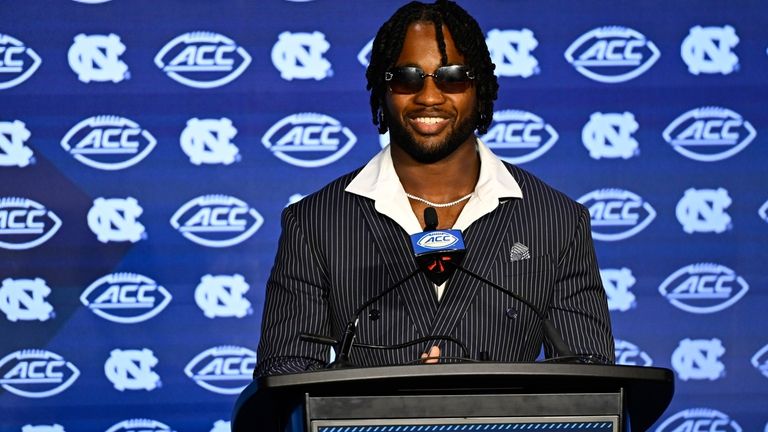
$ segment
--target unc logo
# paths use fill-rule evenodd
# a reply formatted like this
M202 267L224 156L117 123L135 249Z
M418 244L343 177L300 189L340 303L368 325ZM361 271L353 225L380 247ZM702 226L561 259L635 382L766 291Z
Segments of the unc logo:
M767 201L758 209L758 214L762 220L768 223L768 201Z
M51 289L47 286L45 281L39 278L33 279L16 279L6 278L0 287L0 309L5 313L8 320L15 322L19 320L26 321L38 320L39 321L45 321L56 316L52 307L45 299L51 292Z
M716 410L707 408L692 408L678 412L664 421L656 430L656 432L698 431L737 432L742 432L741 426L734 420L730 419L728 415Z
M738 153L751 143L756 136L756 129L739 114L731 110L720 107L700 107L686 112L673 121L663 132L664 140L672 145L673 149L684 156L697 161L710 162L724 160Z
M704 314L718 312L727 308L739 301L749 291L749 286L745 280L731 269L722 265L711 263L698 263L686 266L676 271L664 280L659 288L659 292L674 306L689 313Z
M0 90L10 88L20 84L29 78L39 67L42 62L41 58L32 49L27 47L20 41L8 35L0 33Z
M516 76L527 78L535 74L539 73L538 60L530 54L538 45L538 41L536 40L532 31L526 28L519 30L505 30L493 29L489 31L486 40L492 61L496 66L495 73L499 76L515 77Z
M116 83L130 77L127 65L119 57L127 50L117 34L101 35L92 35L78 34L68 52L68 62L73 71L77 74L80 81L86 83L93 81L102 82L110 81Z
M221 164L228 165L240 159L238 147L231 143L232 138L237 134L237 130L233 125L231 120L227 118L215 119L203 119L193 118L187 121L187 125L180 137L181 148L190 159L194 165L209 164Z
M249 349L236 346L217 346L200 353L187 364L184 370L185 374L202 387L214 393L233 395L241 392L252 380L252 374L256 364L256 353Z
M367 67L370 62L370 57L372 50L373 43L374 39L370 39L366 44L360 51L357 56L357 60L362 66Z
M330 164L338 160L349 152L356 142L356 137L348 128L343 126L339 121L327 115L316 113L297 113L284 118L272 126L262 138L263 145L280 159L290 164L301 167L318 167Z
M112 322L126 324L133 324L148 320L160 313L172 299L171 295L165 288L146 276L132 273L113 273L102 277L95 281L84 290L80 297L81 303L90 309L98 316Z
M186 238L200 245L211 247L228 247L242 242L251 237L261 226L264 220L260 213L241 200L234 197L223 195L205 195L191 200L178 209L171 219L171 225Z
M209 431L212 432L230 432L231 430L231 422L222 420L219 420L214 423L213 428Z
M643 366L648 367L653 365L653 360L648 354L635 345L627 341L621 340L615 340L615 350L616 362L617 364L634 366Z
M600 274L606 294L607 293L609 310L614 311L616 310L624 312L636 307L635 296L629 289L637 282L630 269L624 267L620 269L601 269Z
M214 276L209 274L202 277L201 281L195 291L195 299L196 303L208 318L225 317L231 317L242 318L252 313L251 303L243 295L249 290L249 286L245 281L242 275L237 274L229 276L225 275Z
M158 361L151 350L146 348L139 350L127 350L115 349L110 352L110 356L105 363L104 368L105 375L118 391L133 390L143 390L150 391L161 386L160 378L158 374L152 371L152 368L157 365Z
M753 355L750 361L753 366L764 376L768 379L768 345L766 345Z
M138 204L137 200L131 197L124 199L116 198L106 199L101 197L94 200L94 204L88 213L87 218L88 226L97 237L100 242L105 243L112 241L120 242L127 241L134 243L146 237L144 226L135 219L142 214L143 210Z
M20 350L5 356L0 362L0 386L6 390L19 396L31 398L42 398L56 395L68 388L79 377L80 372L74 365L55 353L43 350Z
M583 196L577 200L589 209L592 227L592 234L595 239L603 241L618 241L634 236L648 226L656 216L656 212L651 205L636 194L627 190L615 189L598 189Z
M52 237L63 224L58 216L37 202L25 198L11 197L0 197L0 248L15 250L31 249L43 243Z
M503 110L494 113L494 121L488 132L481 137L482 141L502 159L510 163L519 164L531 161L545 154L555 143L560 138L555 129L538 116L529 112L517 110Z
M731 205L732 201L727 190L723 188L713 189L695 189L691 188L686 190L684 196L678 203L676 207L676 215L678 220L686 233L691 234L695 232L704 233L710 232L721 233L732 227L731 222L731 218L724 210Z
M432 231L420 238L417 242L418 246L429 249L439 250L456 244L459 240L457 237L448 232L438 231Z
M164 46L155 57L154 61L157 67L164 71L169 77L182 84L190 87L207 89L222 86L232 81L241 75L251 62L251 57L243 47L239 46L231 39L220 34L209 32L191 32L176 37Z
M691 74L697 75L701 73L710 74L719 73L723 75L727 75L738 69L739 60L737 55L731 51L740 42L733 27L728 25L721 27L702 27L697 25L691 28L688 35L681 45L681 56Z
M61 144L64 150L71 154L78 161L93 168L110 171L124 169L135 165L141 161L155 148L157 141L149 132L132 120L118 116L104 115L99 115L82 120L70 129L62 139Z
M595 112L590 117L589 121L582 130L582 140L584 145L589 151L591 158L598 160L602 158L617 158L628 159L639 154L638 143L631 135L637 131L639 126L633 114L629 112L619 113L607 113Z
M31 137L30 131L25 127L25 123L16 120L12 122L0 122L0 166L10 167L9 166L25 167L35 162L32 150L23 144Z
M606 83L617 83L627 81L639 76L648 70L660 57L660 52L656 46L642 34L632 29L619 26L595 28L581 36L569 46L565 53L565 57L576 69L581 74L595 81Z
M671 361L673 367L680 378L685 381L692 380L708 380L713 381L724 376L725 372L725 365L718 359L725 353L725 349L719 339L715 338L709 340L703 339L694 340L687 338L681 341L673 353Z
M271 53L272 64L280 71L282 79L290 81L294 79L310 79L321 80L332 75L331 63L322 56L330 47L323 33L316 31L312 33L293 33L286 31L280 34L277 42L273 47Z
M62 425L57 424L51 425L33 425L29 424L22 427L22 432L66 432Z
M170 427L165 424L155 420L147 419L128 419L120 422L110 427L106 432L174 432Z

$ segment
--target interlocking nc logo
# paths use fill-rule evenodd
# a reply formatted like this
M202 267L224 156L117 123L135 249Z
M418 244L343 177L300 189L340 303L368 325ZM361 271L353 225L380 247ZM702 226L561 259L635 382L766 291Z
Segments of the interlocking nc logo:
M46 321L51 318L56 317L52 305L44 299L52 292L44 280L40 278L30 279L14 279L8 278L3 280L0 290L0 309L5 313L8 320L15 322L19 320L26 321Z
M31 137L30 131L25 127L25 123L15 119L13 122L0 122L0 166L10 167L9 166L25 167L35 162L32 150L23 144Z
M727 25L722 27L706 27L696 26L691 28L688 35L681 45L681 56L691 74L697 75L701 73L710 74L719 73L723 75L727 75L738 69L739 61L738 56L731 51L740 42L733 27Z
M68 52L68 59L69 65L76 74L81 82L88 83L92 81L117 83L130 77L127 65L119 57L127 50L117 34L101 35L92 35L78 34Z
M42 205L34 201L25 198L11 197L0 197L0 248L15 250L31 249L43 243L49 239L58 231L62 224L61 220L53 212L48 210Z
M41 398L53 396L67 389L80 376L80 371L72 364L56 353L43 350L21 350L7 355L0 360L0 386L6 390L19 396L31 398Z
M531 161L541 156L551 149L559 137L555 129L538 116L529 112L517 110L503 110L494 113L494 120L489 130L481 139L500 158L510 163L519 164Z
M626 239L635 235L648 226L656 216L656 212L651 205L636 194L627 190L615 189L601 189L590 192L577 200L588 208L591 216L592 234L595 239L603 241L616 241Z
M23 426L21 432L66 432L62 425L57 424L51 425L33 425L29 424Z
M617 83L627 81L639 76L648 70L660 57L660 52L653 42L649 40L642 34L632 29L618 26L608 26L594 29L582 35L568 47L565 53L565 57L576 69L581 74L595 81L606 83Z
M686 381L691 380L702 380L706 379L712 381L716 380L724 376L725 372L725 365L718 359L726 352L721 342L718 338L708 339L693 339L686 338L681 341L675 351L673 352L671 362L680 379Z
M719 312L738 302L749 291L749 286L745 280L731 269L722 265L711 263L699 263L686 266L676 271L664 280L659 288L659 292L674 306L689 313L704 314Z
M608 302L609 310L613 311L617 310L623 312L636 307L635 296L629 289L637 282L630 269L624 267L620 269L601 269L600 273L604 288L608 298Z
M194 165L209 164L221 164L228 165L240 160L239 149L231 141L237 133L237 129L233 125L231 120L227 118L215 119L203 119L193 118L187 121L187 125L180 137L181 148L190 159Z
M150 391L161 386L160 376L151 369L158 364L158 360L150 349L145 348L140 350L131 349L127 350L115 349L111 351L109 359L105 362L104 369L105 375L118 391L133 390L143 390Z
M764 376L768 379L768 345L766 345L753 355L751 359L751 364Z
M196 88L215 88L229 83L241 75L251 62L251 57L243 47L239 46L231 39L220 34L209 32L191 32L179 36L170 41L159 51L154 60L157 67L164 71L169 77L182 84Z
M760 208L758 211L758 215L762 218L761 219L768 223L768 201L766 201Z
M684 156L697 161L710 162L724 160L738 153L750 144L756 136L756 131L753 126L740 115L732 110L720 107L700 107L686 112L673 121L663 132L664 140L672 145L673 149Z
M178 209L170 220L172 226L186 238L200 245L211 247L226 247L241 243L252 236L261 226L264 220L258 211L239 199L234 197L223 195L204 195L191 200Z
M708 408L693 408L681 411L665 420L656 430L656 432L708 431L727 432L742 432L741 426L727 415L719 411Z
M730 206L732 202L727 190L723 188L713 189L698 189L689 188L676 206L676 216L686 233L691 234L695 232L702 233L722 233L728 229L732 228L731 218L724 210Z
M235 346L218 346L209 349L199 354L188 363L184 370L186 375L192 379L200 386L212 392L222 394L239 394L252 380L252 374L256 364L256 353L246 348Z
M505 30L493 29L489 31L486 40L492 61L496 66L495 73L499 76L515 77L517 76L527 78L540 72L537 59L530 53L539 45L533 33L530 29L525 28L521 30Z
M589 151L591 158L598 160L602 158L617 158L628 159L639 154L639 144L631 135L637 131L639 126L632 112L616 113L607 113L595 112L590 117L589 121L582 130L582 140L584 145Z
M61 142L63 149L69 153L78 161L93 168L110 171L124 169L135 165L141 161L155 148L157 141L150 133L135 122L126 118L108 115L101 115L88 118L79 122L66 133Z
M201 281L195 291L195 299L196 303L208 318L225 317L231 317L242 318L253 313L250 303L243 295L249 290L249 286L241 274L237 274L229 276L225 275L214 276L209 274L202 277Z
M20 41L8 35L0 33L0 90L10 88L20 84L29 78L39 67L42 62L41 58L32 49L27 47Z
M279 35L279 39L273 47L271 53L272 64L280 71L282 79L290 81L294 79L310 79L321 80L332 75L331 63L322 56L330 47L323 33L317 31L310 33L293 33L286 31Z
M100 317L116 323L131 324L142 322L151 319L162 311L172 299L171 295L165 288L146 276L132 273L113 273L102 277L95 281L84 290L80 297L80 302Z
M648 367L653 365L653 360L647 353L635 345L627 341L621 340L615 340L615 349L616 363L621 365L640 366Z
M351 150L357 139L350 129L344 126L336 119L326 115L317 113L298 113L286 117L274 124L262 138L262 144L276 156L280 159L292 165L306 168L323 166L337 161Z
M129 241L134 243L146 237L145 227L136 220L143 212L136 199L129 197L124 199L118 198L112 198L108 199L101 197L94 200L94 204L88 213L87 218L88 226L97 237L100 242L105 243L112 241L117 242Z
M147 419L128 419L120 422L110 427L106 432L174 432L170 427L165 424L155 420Z

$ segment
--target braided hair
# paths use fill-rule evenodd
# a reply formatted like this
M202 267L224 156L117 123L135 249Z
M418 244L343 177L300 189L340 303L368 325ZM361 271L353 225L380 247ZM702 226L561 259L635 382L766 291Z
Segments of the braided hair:
M384 79L385 72L394 66L401 52L408 27L415 22L432 22L435 27L438 48L441 54L442 66L448 63L442 26L450 31L458 51L462 53L474 73L477 98L476 112L477 116L476 130L481 134L486 133L492 121L494 101L497 97L498 87L497 79L494 73L495 65L492 63L483 33L475 19L454 2L446 0L437 0L433 5L414 1L400 8L379 30L373 42L370 62L366 72L367 84L366 88L371 91L370 102L374 125L377 125L379 133L383 134L388 131L383 103L387 89Z

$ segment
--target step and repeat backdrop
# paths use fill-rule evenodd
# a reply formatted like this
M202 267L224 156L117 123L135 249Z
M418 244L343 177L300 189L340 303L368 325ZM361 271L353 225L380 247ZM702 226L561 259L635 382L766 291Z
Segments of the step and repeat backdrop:
M265 283L274 259L282 209L338 176L362 165L388 142L372 126L364 75L374 33L400 3L375 0L52 0L42 1L2 0L0 12L0 430L26 432L228 431L230 411L239 391L249 383L256 360ZM768 109L768 4L763 1L472 1L462 2L483 26L501 85L493 126L482 139L502 158L530 170L589 208L601 270L612 313L619 364L673 368L677 391L671 406L654 427L654 431L768 431Z

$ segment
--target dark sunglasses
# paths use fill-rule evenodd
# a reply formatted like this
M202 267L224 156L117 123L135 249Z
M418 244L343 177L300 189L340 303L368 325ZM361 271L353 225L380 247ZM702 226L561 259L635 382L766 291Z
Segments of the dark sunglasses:
M470 68L464 65L450 65L438 68L434 73L430 74L425 73L421 68L411 66L395 67L386 72L384 78L389 87L392 92L402 94L412 94L417 93L422 90L426 77L432 77L438 89L445 93L461 93L467 90L471 85L475 77Z

